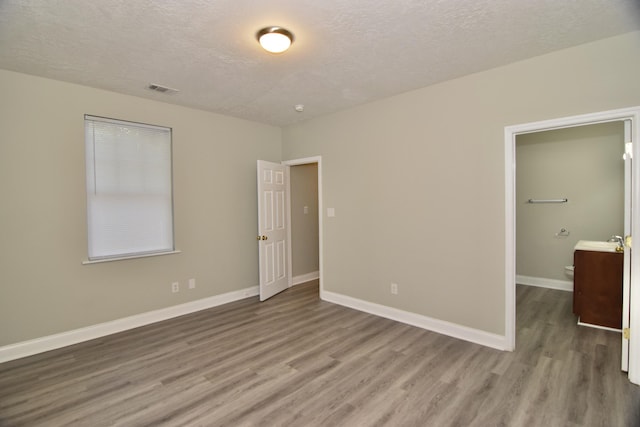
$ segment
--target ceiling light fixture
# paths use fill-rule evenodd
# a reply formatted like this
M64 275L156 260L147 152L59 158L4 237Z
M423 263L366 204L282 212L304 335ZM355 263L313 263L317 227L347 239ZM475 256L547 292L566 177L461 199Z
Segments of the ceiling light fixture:
M262 47L267 51L273 53L281 53L287 50L293 42L294 38L293 34L289 31L281 27L275 26L267 27L260 30L256 33L256 37Z

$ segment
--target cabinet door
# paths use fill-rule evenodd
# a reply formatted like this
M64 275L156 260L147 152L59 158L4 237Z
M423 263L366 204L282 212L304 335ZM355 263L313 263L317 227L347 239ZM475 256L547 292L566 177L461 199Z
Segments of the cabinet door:
M574 311L580 318L580 322L618 329L621 329L622 311L622 293L623 255L619 253L614 253L590 251L575 251L574 256Z
M582 290L581 286L585 280L584 276L586 272L581 268L577 267L584 264L583 255L584 251L574 251L574 278L573 301L573 313L579 317L581 312L581 304Z

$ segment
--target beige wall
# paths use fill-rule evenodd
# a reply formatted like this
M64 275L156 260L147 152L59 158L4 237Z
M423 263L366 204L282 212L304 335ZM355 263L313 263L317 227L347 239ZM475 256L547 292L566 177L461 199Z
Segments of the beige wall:
M278 128L157 102L0 70L0 127L2 134L0 151L0 346L90 325L258 285L256 233L256 159L280 161L282 131ZM87 254L83 117L84 113L172 127L176 246L181 254L81 266ZM179 280L182 290L176 294L170 293L170 283ZM197 289L187 291L186 280L196 278Z
M573 248L578 240L606 240L612 235L622 235L624 224L624 162L622 158L624 151L624 126L622 122L608 123L520 135L516 139L516 236L517 241L516 270L518 275L555 280L573 280L565 274L564 265L573 265ZM561 204L530 204L526 202L531 199L568 198L569 202ZM563 227L569 232L569 236L555 236Z
M292 273L294 277L319 271L318 213L318 174L317 163L294 166L290 167L291 194L292 264ZM308 209L308 213L304 213L305 205Z
M502 335L505 331L505 192L504 126L632 106L640 104L640 33L636 32L580 46L442 83L285 128L283 132L283 154L285 160L320 155L323 160L323 200L326 208L335 208L336 217L324 219L324 286L325 290ZM392 281L399 284L399 295L391 295L388 287Z

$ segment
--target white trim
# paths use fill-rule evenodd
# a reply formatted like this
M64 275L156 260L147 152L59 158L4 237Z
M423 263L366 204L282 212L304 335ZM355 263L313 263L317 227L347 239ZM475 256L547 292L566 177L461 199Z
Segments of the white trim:
M83 265L88 265L116 261L133 259L160 256L173 254L177 254L181 253L181 250L171 250L173 251L157 252L155 253L139 254L127 256L122 256L110 258L103 258L84 260L82 262Z
M251 287L182 304L143 313L90 326L0 347L0 363L56 349L112 334L192 313L221 305L246 298L255 296L259 294L259 286Z
M568 281L544 278L527 276L520 275L516 275L516 284L546 288L558 290L573 292L573 281Z
M506 230L505 235L505 337L507 349L511 351L515 350L516 338L516 293L515 289L516 263L516 245L515 220L516 216L515 193L515 177L516 157L515 144L516 138L514 132L505 128L504 132L505 142L505 226Z
M318 232L319 244L319 272L318 270L319 278L319 294L321 299L323 298L324 290L324 265L323 246L324 248L323 239L323 189L322 156L315 156L311 157L282 161L282 164L292 166L317 163L318 183L318 224L319 228Z
M315 271L313 272L312 272L296 276L292 278L292 285L290 286L295 286L301 284L314 280L319 279L319 271Z
M504 127L505 157L505 337L508 348L515 348L516 337L515 266L516 249L515 212L515 167L516 135L527 133L615 121L632 120L632 141L636 142L640 140L640 106L627 108L510 126ZM640 292L633 292L634 288L640 290L640 274L632 274L631 280L630 317L629 366L628 376L630 381L635 384L640 384ZM636 228L640 227L640 172L639 168L634 168L632 179L632 235L640 233L635 232ZM640 271L640 252L631 250L631 271ZM633 143L633 157L640 158L640 144Z
M285 165L287 170L287 175L288 177L286 187L286 203L285 212L287 228L287 247L286 247L288 287L294 286L293 279L293 268L292 261L293 263L292 250L292 242L291 199L291 173L289 165Z
M407 324L455 338L475 343L500 350L506 350L506 342L504 336L490 333L445 321L378 304L365 301L344 295L326 291L322 295L323 300L368 313Z

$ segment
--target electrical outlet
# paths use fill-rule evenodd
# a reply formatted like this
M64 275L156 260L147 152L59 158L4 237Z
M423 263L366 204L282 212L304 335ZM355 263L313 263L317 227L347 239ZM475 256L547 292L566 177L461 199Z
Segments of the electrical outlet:
M398 284L394 283L391 283L390 288L391 295L392 294L397 295L398 293Z
M171 286L171 289L172 293L176 293L179 292L179 287L180 289L179 282L173 282Z
M195 278L190 278L188 282L188 288L190 289L194 289L196 286L196 282Z

